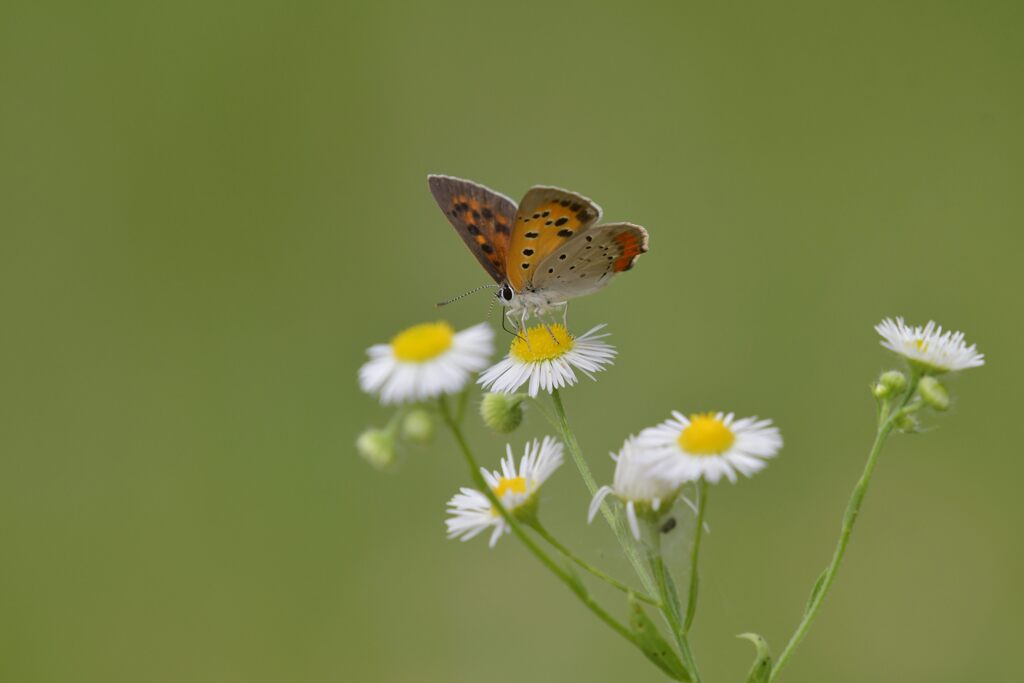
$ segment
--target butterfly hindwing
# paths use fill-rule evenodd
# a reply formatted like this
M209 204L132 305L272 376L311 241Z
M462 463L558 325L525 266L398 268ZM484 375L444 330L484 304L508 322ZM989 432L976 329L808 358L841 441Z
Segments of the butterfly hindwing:
M491 277L499 284L506 278L506 262L516 209L515 203L507 197L474 182L444 175L429 175L428 180L430 189L438 205L467 246Z
M507 255L506 276L515 291L522 291L526 283L530 283L537 271L536 266L550 254L564 245L567 241L584 232L598 221L601 215L601 207L583 196L554 187L536 186L528 191L520 203L515 219Z
M605 286L615 274L632 268L637 258L648 250L648 234L643 227L628 223L616 223L592 227L584 233L573 237L539 263L531 285L536 289L550 292L554 300L565 300L591 293Z

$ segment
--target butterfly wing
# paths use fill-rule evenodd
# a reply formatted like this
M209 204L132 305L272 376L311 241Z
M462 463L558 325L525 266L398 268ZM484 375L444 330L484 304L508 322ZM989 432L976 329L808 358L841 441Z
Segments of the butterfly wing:
M539 263L531 284L535 290L547 293L552 301L563 301L591 293L605 286L615 274L631 269L639 256L648 251L648 234L643 227L628 223L617 223L595 226L583 233L574 236Z
M467 180L441 175L429 175L428 182L431 192L436 202L464 242L491 277L499 284L506 279L506 264L511 231L517 207L511 199L486 187Z
M514 289L519 293L530 282L537 271L537 266L549 255L564 245L567 241L585 231L598 221L601 215L601 208L590 200L580 195L556 187L536 186L528 191L520 203L514 222L506 264L506 276Z

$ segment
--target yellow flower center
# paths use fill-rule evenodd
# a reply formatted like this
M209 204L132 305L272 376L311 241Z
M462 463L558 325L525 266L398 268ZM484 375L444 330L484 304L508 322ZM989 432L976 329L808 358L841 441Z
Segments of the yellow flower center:
M914 345L918 351L924 353L928 353L928 343L923 339L914 340Z
M683 451L692 455L706 456L717 455L727 450L733 443L735 439L734 433L714 413L690 415L690 423L679 435L678 442Z
M506 492L522 493L526 493L527 483L524 477L504 478L503 476L499 481L497 486L493 490L495 494L500 500Z
M518 336L512 343L510 350L512 356L523 362L539 362L558 358L571 350L574 345L574 340L563 325L555 324L550 326L539 325L526 330L525 334Z
M432 359L440 355L452 346L454 335L454 329L446 322L436 322L417 325L407 329L394 337L391 341L391 347L396 358L401 361L419 363Z

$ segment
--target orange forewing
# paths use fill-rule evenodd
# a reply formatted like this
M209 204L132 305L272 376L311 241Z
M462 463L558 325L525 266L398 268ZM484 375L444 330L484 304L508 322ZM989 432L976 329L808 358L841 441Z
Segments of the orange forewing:
M531 279L537 264L575 235L585 231L600 218L601 208L586 198L557 188L535 187L529 191L520 204L516 214L506 260L506 276L514 289L519 292Z

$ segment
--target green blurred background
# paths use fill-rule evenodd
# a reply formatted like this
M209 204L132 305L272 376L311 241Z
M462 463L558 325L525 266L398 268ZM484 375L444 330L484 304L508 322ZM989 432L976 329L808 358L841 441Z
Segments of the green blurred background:
M607 219L641 222L651 232L651 252L607 290L570 306L576 331L606 321L622 356L609 372L566 393L567 407L600 480L610 479L609 450L671 410L728 409L775 418L787 441L781 457L756 479L714 489L695 644L707 682L741 680L753 653L735 634L754 629L781 650L830 551L846 497L862 465L874 422L868 382L891 363L871 327L888 314L959 327L988 355L988 365L951 381L957 404L927 435L895 438L884 456L835 591L784 678L789 681L1009 681L1021 678L1016 650L1024 608L1020 445L1008 429L1019 421L1024 156L1021 6L1016 2L521 3L7 2L0 6L0 542L0 679L17 683L79 681L660 681L660 673L586 612L513 542L460 544L444 540L443 503L468 478L449 437L408 455L397 473L379 474L355 455L355 435L389 416L357 387L365 348L414 323L438 318L433 302L487 281L426 191L429 171L470 177L516 197L538 182L576 189L603 204ZM581 552L626 575L606 528L584 526L586 493L570 467L548 487L543 509L550 528ZM489 303L483 293L442 312L459 328L483 320ZM485 462L495 463L504 444L474 423L469 436ZM545 431L536 414L513 441ZM686 554L686 531L679 530L671 552Z

